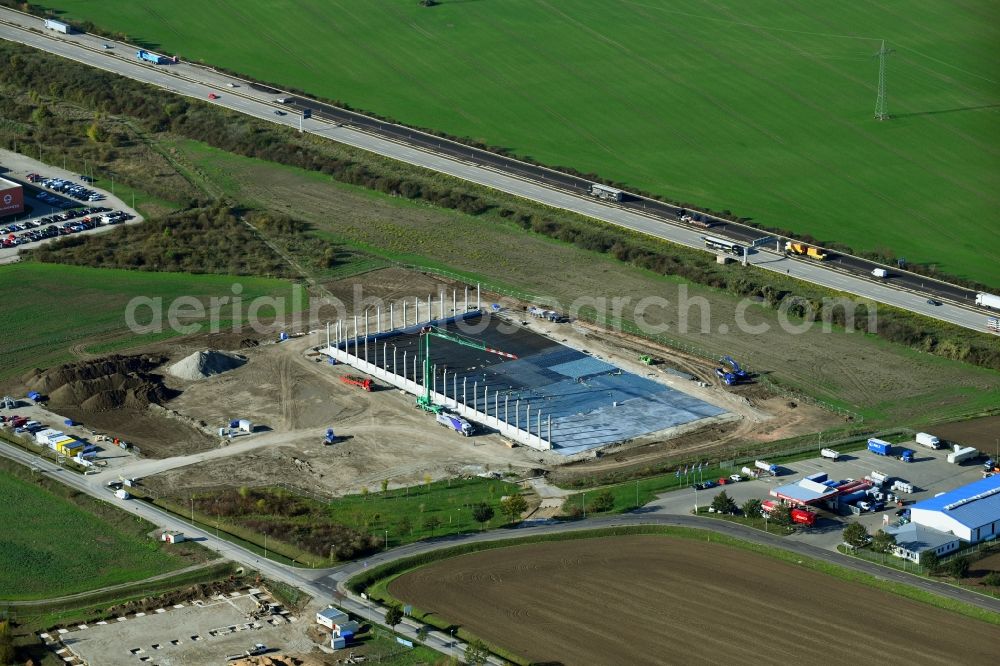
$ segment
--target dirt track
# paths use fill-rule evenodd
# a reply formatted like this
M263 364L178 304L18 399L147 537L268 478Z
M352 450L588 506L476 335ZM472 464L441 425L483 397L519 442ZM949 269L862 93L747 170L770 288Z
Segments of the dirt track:
M982 663L1000 631L994 626L861 585L724 545L658 536L637 536L537 544L492 550L438 562L398 578L388 586L393 595L421 609L455 621L475 634L537 662L558 662L566 664L608 664L717 663L730 660L746 663L825 663L862 658L868 663Z
M992 455L996 452L1000 435L1000 415L996 415L936 426L930 430L937 436L952 442L959 443L966 446L975 446L985 453Z

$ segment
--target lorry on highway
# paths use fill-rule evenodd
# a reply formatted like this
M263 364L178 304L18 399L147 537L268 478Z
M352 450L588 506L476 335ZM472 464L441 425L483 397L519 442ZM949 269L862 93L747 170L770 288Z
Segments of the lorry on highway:
M436 415L437 422L443 426L450 428L467 437L473 434L474 430L473 426L468 421L457 415L445 412L441 412Z
M161 55L141 49L136 52L136 57L140 60L154 64L160 65L161 64L177 63L177 57L169 57Z
M871 274L875 277L880 279L884 279L888 278L889 274L887 270L883 268L876 268L872 270Z
M869 438L867 444L868 451L869 451L877 455L888 456L892 454L892 445L888 442L875 438Z
M975 303L978 306L996 309L1000 309L1000 296L998 296L981 292L976 294Z
M967 460L973 459L979 457L979 451L973 447L962 447L958 445L955 445L954 450L947 457L947 463L959 464Z
M590 194L593 196L603 200L619 202L623 201L623 191L600 184L593 184L590 189Z
M939 438L928 433L920 432L915 435L916 443L929 448L937 450L941 448L941 443Z
M785 245L785 250L786 254L793 254L799 256L804 256L821 261L828 259L828 254L818 248L801 243L791 241L787 241Z
M829 448L825 448L821 450L821 457L835 461L839 459L840 455L838 451Z

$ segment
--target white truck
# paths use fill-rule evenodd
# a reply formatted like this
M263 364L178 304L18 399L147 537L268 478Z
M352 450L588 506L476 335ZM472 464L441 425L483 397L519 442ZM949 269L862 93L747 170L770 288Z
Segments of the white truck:
M1000 310L1000 296L986 293L977 293L975 299L975 304L978 306Z
M941 443L939 438L928 433L920 432L915 435L916 443L935 450L941 448Z
M821 453L821 457L835 461L839 459L840 455L838 451L831 449L827 448L823 448L820 453Z
M973 459L979 456L979 451L973 447L962 447L955 445L954 450L947 457L947 463L959 464L967 460Z
M464 436L469 436L473 434L474 430L473 426L468 421L457 415L446 412L442 412L437 414L436 418L437 422L443 426L454 430Z
M886 279L889 274L887 270L883 268L874 268L871 273L875 277L881 279Z

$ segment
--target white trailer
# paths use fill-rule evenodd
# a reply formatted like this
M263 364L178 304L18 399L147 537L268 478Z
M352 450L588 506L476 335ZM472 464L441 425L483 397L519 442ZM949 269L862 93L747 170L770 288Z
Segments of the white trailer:
M623 191L600 184L592 184L590 191L591 195L600 199L619 202L623 200Z
M886 482L890 477L886 474L882 472L876 471L872 471L871 476L867 477L877 485L880 485Z
M840 455L838 451L829 448L825 448L821 450L821 457L829 459L835 461L839 459Z
M979 451L973 447L961 447L956 445L952 453L947 456L947 463L958 464L966 460L973 459L979 456Z
M44 19L44 28L65 34L69 34L73 31L71 26L63 22L51 19Z
M981 292L976 294L975 303L978 306L995 309L1000 309L1000 296Z
M916 434L915 439L916 443L935 450L941 448L941 443L939 438L928 433L922 432Z

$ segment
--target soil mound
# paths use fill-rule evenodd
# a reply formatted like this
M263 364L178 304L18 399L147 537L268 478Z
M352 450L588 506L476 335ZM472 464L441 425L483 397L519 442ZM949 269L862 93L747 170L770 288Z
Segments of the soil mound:
M140 355L130 356L117 355L99 359L67 364L44 371L37 369L23 378L28 390L35 390L47 395L52 405L78 407L91 411L103 411L122 408L143 409L152 403L161 404L177 394L163 385L161 377L150 372L165 361L165 357Z
M199 380L237 368L246 363L247 358L237 354L215 350L207 350L193 353L167 368L168 373L179 378L189 380Z

